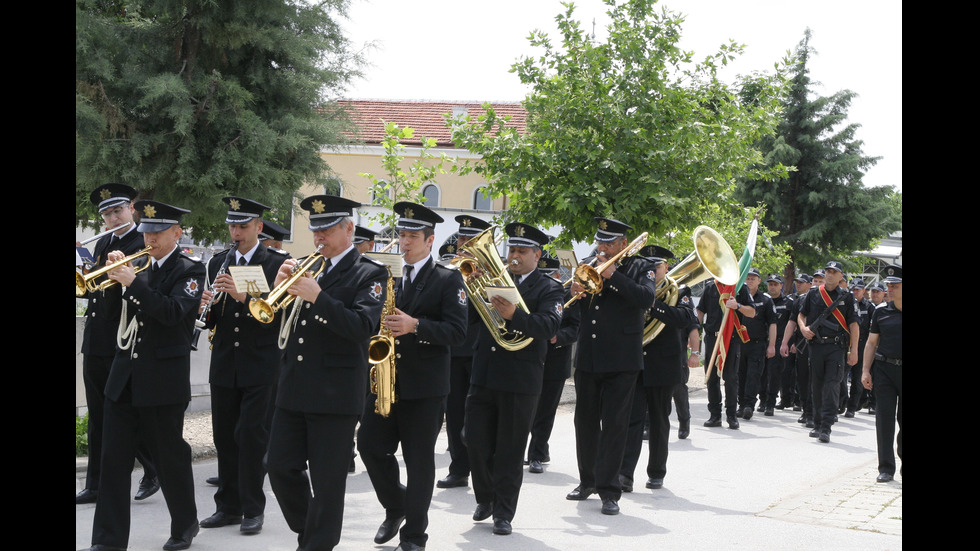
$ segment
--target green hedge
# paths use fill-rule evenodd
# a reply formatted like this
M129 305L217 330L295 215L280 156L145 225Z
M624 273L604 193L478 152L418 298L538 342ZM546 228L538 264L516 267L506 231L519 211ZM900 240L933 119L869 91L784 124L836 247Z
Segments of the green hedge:
M89 416L87 412L84 417L80 417L76 416L76 457L84 456L88 455L88 420Z

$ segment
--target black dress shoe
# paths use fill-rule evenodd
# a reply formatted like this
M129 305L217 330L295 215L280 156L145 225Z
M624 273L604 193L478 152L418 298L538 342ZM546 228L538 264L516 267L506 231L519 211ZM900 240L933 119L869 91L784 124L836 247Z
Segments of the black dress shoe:
M679 425L678 436L679 439L685 439L689 436L690 432L690 420L685 420L683 421L679 421Z
M756 411L761 413L764 412L765 408L762 404L760 404L757 409Z
M585 500L590 496L595 493L595 488L584 488L581 486L576 487L576 488L566 495L566 499L571 500Z
M853 418L855 417L855 413L853 410L849 410L844 413L844 417L847 418Z
M814 428L815 424L812 418L807 418L804 424L805 428Z
M264 521L264 515L259 515L255 517L246 517L242 519L241 524L240 531L245 534L254 534L259 533L262 529Z
M632 478L630 478L622 474L618 475L619 481L621 485L621 491L625 493L629 493L633 491L633 482Z
M188 549L191 545L192 540L199 532L199 526L196 522L191 529L186 532L184 536L180 537L170 537L163 546L164 551L174 551Z
M876 479L876 482L881 483L889 482L893 480L893 475L889 473L883 472L879 473Z
M535 474L543 473L543 467L541 462L537 460L531 460L528 469L530 473L537 473Z
M739 421L733 414L727 417L728 428L734 430L739 429L740 425Z
M819 431L815 428L811 430L808 435L812 438L817 438L819 435Z
M148 478L144 476L140 481L138 490L134 498L135 500L140 501L145 499L151 496L160 490L158 479L155 477Z
M659 489L663 487L664 479L660 478L649 478L646 484L646 488L651 489Z
M399 546L396 549L396 551L418 551L426 549L424 546L420 546L414 543L410 542L400 542Z
M468 477L465 476L449 474L444 478L437 481L436 486L439 488L443 488L466 487L468 484Z
M746 420L750 420L752 417L754 413L753 408L750 406L746 406L743 410L742 414L742 418Z
M817 438L822 443L829 443L830 441L830 433L831 432L825 430L821 431Z
M774 416L774 408L766 408L764 411L764 416Z
M493 511L492 503L478 503L472 517L474 521L480 521L484 520L488 518L492 515L492 509Z
M215 477L209 477L206 479L206 483L213 486L218 486L219 484L219 479L216 475Z
M806 415L804 414L799 417L797 421L798 423L803 424L806 422Z
M217 512L210 516L200 521L200 527L205 528L213 528L242 523L243 519L242 515L232 515L221 512Z
M793 409L794 412L798 412L802 411L802 407L798 405L794 405L792 409Z
M382 544L387 542L394 538L398 533L401 524L405 519L404 515L396 518L387 519L381 524L374 538L374 542L378 544Z
M76 494L76 505L81 504L95 503L97 501L98 493L97 491L86 488Z
M616 500L610 499L604 499L602 502L601 513L608 515L616 515L620 513L620 508Z
M510 521L503 519L498 518L494 519L493 530L493 534L498 535L510 535L512 532L512 527Z
M703 427L722 427L721 416L717 414L712 414L709 419L704 422Z

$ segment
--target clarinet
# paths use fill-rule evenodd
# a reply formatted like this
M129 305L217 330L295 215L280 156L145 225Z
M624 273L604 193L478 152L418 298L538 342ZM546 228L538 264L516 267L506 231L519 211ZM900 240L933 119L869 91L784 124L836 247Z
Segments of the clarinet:
M211 298L203 308L199 317L195 322L194 333L192 339L191 347L193 351L198 350L198 344L201 333L206 326L205 322L208 318L211 307L216 302L225 294L223 293L213 293ZM233 252L237 250L238 242L234 241L228 246L226 257L220 269L215 275L214 281L220 276L226 273L231 259L234 255ZM209 342L213 337L213 329L209 337Z

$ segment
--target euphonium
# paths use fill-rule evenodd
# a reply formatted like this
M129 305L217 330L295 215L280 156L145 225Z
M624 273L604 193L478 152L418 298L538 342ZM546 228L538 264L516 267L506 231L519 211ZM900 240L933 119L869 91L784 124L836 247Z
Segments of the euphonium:
M395 296L392 277L389 269L389 276L387 284L386 298L380 320L379 333L370 339L368 347L368 358L371 365L370 376L371 392L376 395L375 412L384 417L388 417L390 413L392 404L398 400L395 394L396 371L395 352L395 342L390 329L385 325L385 317L395 313Z
M734 252L721 235L709 227L701 225L693 231L694 250L665 275L665 279L657 286L656 299L671 306L676 306L678 298L678 287L683 284L691 286L707 279L713 278L725 285L732 285L738 280L739 268ZM665 326L662 321L652 318L645 327L643 341L644 347L659 335Z
M516 334L507 328L507 322L490 303L485 288L490 286L516 287L495 247L494 232L497 226L492 226L472 238L459 249L460 253L470 253L472 257L459 256L453 259L452 263L458 266L471 301L496 342L500 346L509 351L521 350L533 342L532 338ZM522 297L515 306L525 312L530 313Z
M323 260L323 256L318 253L324 245L317 245L316 251L294 266L292 274L269 292L268 296L264 299L254 299L249 302L249 310L256 319L262 323L271 323L277 311L284 309L294 301L296 297L287 293L288 288L292 286L300 277L304 277L313 267L317 262ZM323 271L325 263L321 263L320 268L311 277L315 277Z
M117 283L115 280L107 279L100 283L96 283L97 279L110 271L133 261L141 257L148 255L152 247L148 246L140 251L124 258L116 262L105 266L97 270L84 275L76 270L76 297L82 297L88 292L93 292L105 289ZM150 264L148 261L144 266L136 268L134 272L138 273L148 268Z

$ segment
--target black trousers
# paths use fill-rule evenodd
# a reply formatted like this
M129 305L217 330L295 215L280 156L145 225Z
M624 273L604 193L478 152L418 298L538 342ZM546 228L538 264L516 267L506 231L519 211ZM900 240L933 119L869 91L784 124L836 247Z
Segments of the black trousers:
M797 374L797 354L794 352L783 358L780 356L783 360L780 405L785 408L789 408L795 405L800 405L800 394L798 389Z
M85 488L96 491L100 488L102 447L104 430L104 414L105 388L113 360L113 356L104 356L84 355L83 360L83 380L89 417L88 424L88 440L89 452ZM157 474L146 445L139 442L136 452L136 458L143 467L145 478L156 478Z
M528 461L535 460L543 462L550 461L549 439L553 430L557 408L560 402L565 383L565 378L555 380L544 380L532 424L527 454Z
M743 408L748 407L754 409L762 387L762 377L765 364L765 352L767 344L760 340L741 344L741 348L739 356L739 405ZM739 338L733 335L732 339Z
M691 417L689 389L687 383L680 383L673 387L672 397L676 408L678 421L690 421Z
M634 371L603 373L591 373L579 369L575 371L576 406L574 416L577 460L581 487L595 488L602 499L620 500L622 492L619 476L626 445L630 414L638 373Z
M724 407L726 416L736 416L737 402L738 377L737 366L739 365L740 343L733 342L739 337L733 334L730 349L725 362L721 380L719 380L716 368L712 367L706 384L708 393L708 411L713 416L720 416L722 412L722 398L721 383L724 382ZM716 336L707 331L704 338L706 359L705 370L706 374L708 369L707 363L711 362L711 354L717 340Z
M648 478L665 478L667 471L667 465L671 407L675 386L643 387L641 374L639 379L632 406L626 446L620 473L632 482L642 447L642 435L645 421L649 416L648 462L646 471Z
M428 513L435 482L435 443L442 425L443 396L409 400L400 399L392 405L388 418L375 414L373 400L368 403L357 434L357 446L379 501L385 511L385 519L392 519L404 516L406 520L400 531L400 541L425 546L427 539ZM395 455L400 443L406 470L406 486L400 482L399 464Z
M800 344L797 345L796 363L797 373L797 388L804 418L813 420L814 414L814 410L813 395L811 386L810 347L808 342L806 346L801 352L799 349Z
M778 352L771 358L766 358L766 377L764 383L766 390L766 397L765 401L762 405L767 409L774 409L777 395L782 391L784 392L781 401L784 403L792 403L783 389L783 383L784 359Z
M849 367L849 377L850 385L846 409L852 412L856 412L860 407L861 402L866 390L861 382L861 378L863 371L863 353L867 340L863 338L859 343L858 350L859 352L857 364L853 366Z
M273 419L268 452L268 472L271 485L289 528L298 534L299 549L303 551L323 551L333 549L340 540L343 522L344 502L350 457L348 451L354 436L354 429L359 416L305 413L277 407Z
M810 343L808 347L809 355L811 387L814 413L813 417L815 428L822 432L830 432L839 406L840 383L845 371L845 351L840 345L832 343L826 344L818 344Z
M264 463L269 439L269 410L272 397L272 385L238 388L230 388L211 385L213 436L217 453L219 485L214 497L217 512L254 518L264 513L266 499L263 487L266 472Z
M467 401L464 433L471 463L471 481L477 503L492 503L493 518L511 521L515 516L523 475L523 459L528 437L539 396L534 394L523 394L489 389L479 386L471 386Z
M470 472L470 465L466 447L463 441L463 433L466 398L469 390L469 384L472 368L472 356L459 357L454 355L451 359L450 376L450 392L446 399L446 426L448 441L448 446L451 459L449 473L456 476L468 476Z
M879 465L879 473L888 473L894 475L896 468L895 452L893 446L897 445L898 458L902 460L902 367L880 361L875 361L872 367L873 381L873 391L876 397L876 427L877 449ZM898 428L897 437L895 431L896 420Z
M170 533L172 537L188 539L198 522L192 469L191 448L183 439L183 421L187 403L150 407L133 407L128 390L118 402L107 398L104 403L105 413L101 482L93 522L92 543L113 547L126 548L128 544L131 518L130 503L132 473L138 445L145 444L156 461L157 474L171 519Z

